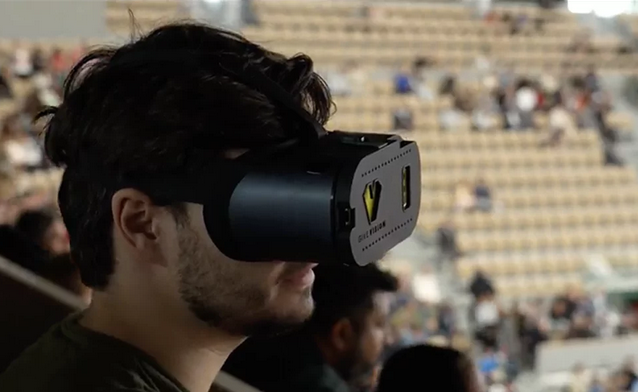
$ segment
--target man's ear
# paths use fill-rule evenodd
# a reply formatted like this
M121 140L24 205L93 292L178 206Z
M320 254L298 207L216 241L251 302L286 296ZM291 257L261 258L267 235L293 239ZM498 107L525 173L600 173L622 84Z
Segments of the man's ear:
M333 345L338 351L343 352L349 351L354 343L355 337L354 329L351 321L347 318L342 318L335 323L332 328L330 335L330 339Z
M155 222L159 209L146 194L131 188L125 188L117 191L113 196L111 201L111 205L114 227L117 231L121 233L122 238L132 247L139 251L148 249L155 246L158 235L159 226Z

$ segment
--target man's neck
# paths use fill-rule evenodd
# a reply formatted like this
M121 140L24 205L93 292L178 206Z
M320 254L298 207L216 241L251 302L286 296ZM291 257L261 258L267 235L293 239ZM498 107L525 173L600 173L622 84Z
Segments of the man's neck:
M242 338L229 335L209 327L195 318L189 311L178 306L173 307L153 301L145 300L142 294L131 300L129 296L125 299L112 294L98 293L94 295L92 304L80 321L81 325L92 330L117 338L139 349L154 358L165 371L176 379L190 392L208 392L212 383L228 356L241 343Z

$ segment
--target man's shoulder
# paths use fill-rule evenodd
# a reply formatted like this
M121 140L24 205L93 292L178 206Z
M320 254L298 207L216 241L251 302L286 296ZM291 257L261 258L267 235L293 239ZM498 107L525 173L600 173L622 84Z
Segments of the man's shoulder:
M109 392L118 391L135 390L137 386L134 377L126 363L115 361L111 358L101 358L96 354L90 352L89 347L85 349L78 349L71 345L65 346L59 342L52 340L50 336L44 336L30 347L6 369L4 373L0 374L0 390L8 392L19 392L23 391L36 392L45 391L49 392L85 390Z
M59 325L54 327L29 348L0 375L0 390L4 392L33 392L84 391L107 392L145 392L160 391L158 383L171 383L164 378L160 371L147 364L129 351L118 350L116 344L110 347L99 339L92 339L90 335L84 336L72 336L64 333L64 324ZM179 391L179 388L166 389L161 390Z
M291 378L288 383L290 391L325 392L352 392L351 388L346 383L336 372L333 368L326 364L312 366L308 366Z

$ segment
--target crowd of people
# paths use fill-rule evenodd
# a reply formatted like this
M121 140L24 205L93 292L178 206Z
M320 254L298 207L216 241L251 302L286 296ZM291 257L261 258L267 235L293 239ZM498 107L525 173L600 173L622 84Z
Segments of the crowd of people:
M88 303L91 293L81 282L78 270L71 260L69 253L69 237L57 207L57 188L59 177L45 156L43 151L42 124L34 121L36 116L44 107L60 105L64 77L72 65L86 50L80 46L75 50L64 51L56 48L46 55L39 47L29 48L19 43L12 51L0 52L0 107L8 109L0 111L0 255L37 274L42 276L79 295Z
M439 126L443 131L452 132L462 129L465 122L469 121L473 130L479 132L504 129L508 132L540 131L539 148L557 147L564 143L568 143L571 136L582 130L596 129L605 143L608 164L622 164L614 152L619 133L609 125L606 118L612 107L611 96L603 87L595 68L591 66L587 73L578 75L567 73L558 76L544 75L537 77L529 75L517 75L511 67L493 64L489 57L479 56L476 69L483 69L479 88L470 88L455 75L449 75L440 80L438 91L433 91L430 84L426 83L427 65L426 60L416 60L411 73L398 73L395 77L395 93L401 95L412 94L424 100L448 97L452 102L452 106L439 110ZM393 116L396 130L414 130L413 114L409 107L396 109Z
M603 338L626 335L635 332L638 326L635 312L629 306L625 309L618 309L610 304L605 291L586 292L576 288L570 288L564 294L548 299L531 299L518 301L507 306L500 302L498 294L489 276L478 270L467 289L474 298L470 316L476 341L480 344L480 353L477 365L479 369L488 380L514 380L520 371L531 370L535 368L537 349L542 342ZM580 364L576 365L566 390L570 392L635 391L638 386L636 374L631 361L620 370L611 373L606 369L602 372L587 368ZM514 336L508 336L507 331L508 326L513 327Z
M633 357L628 357L621 366L615 369L608 370L598 369L589 369L581 363L576 364L571 372L567 386L565 388L566 392L633 392L638 390L638 375Z

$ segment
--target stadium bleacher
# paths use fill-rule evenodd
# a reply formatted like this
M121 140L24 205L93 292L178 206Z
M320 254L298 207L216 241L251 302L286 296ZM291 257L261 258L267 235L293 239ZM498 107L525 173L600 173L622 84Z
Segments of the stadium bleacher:
M456 218L461 249L472 255L457 262L460 278L468 280L478 265L494 276L503 295L523 296L554 295L581 282L575 272L583 266L580 250L628 245L636 242L635 229L638 218L635 213L638 184L633 168L604 166L602 143L594 130L580 131L567 146L558 150L542 150L537 147L541 137L538 132L506 133L497 128L487 133L471 133L469 118L451 134L439 130L438 111L453 104L449 96L426 101L394 94L392 80L371 80L366 87L367 95L336 98L337 112L329 126L337 129L385 131L391 128L393 110L408 106L414 113L414 129L409 136L419 142L422 155L424 195L419 227L431 234L450 212L454 202L451 190L458 182L476 180L479 175L492 187L504 210L498 213L461 215ZM356 59L367 67L409 64L419 57L432 57L436 66L450 72L471 67L477 55L488 49L493 61L514 66L517 73L533 72L558 73L568 62L571 72L578 72L593 64L604 71L632 72L636 57L617 54L620 41L609 38L592 40L596 56L565 51L571 42L582 30L574 15L562 10L547 11L531 6L495 8L496 14L524 15L530 19L541 18L545 21L541 33L535 30L533 24L526 24L527 34L512 36L504 33L506 26L501 22L489 23L475 18L469 8L450 6L376 4L362 17L360 3L262 1L254 3L261 23L244 31L247 36L288 54L303 52L312 56L320 66ZM611 112L607 119L616 129L633 130L631 116L621 112ZM471 91L481 91L482 86L480 80L463 85ZM543 277L551 275L550 290L543 290ZM543 114L536 114L538 124L547 123Z

